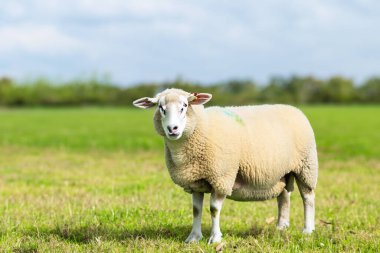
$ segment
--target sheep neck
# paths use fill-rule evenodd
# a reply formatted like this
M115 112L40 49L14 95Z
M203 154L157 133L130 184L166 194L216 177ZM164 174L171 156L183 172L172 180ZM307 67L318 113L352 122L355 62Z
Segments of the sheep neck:
M170 153L171 159L175 166L176 167L182 167L181 165L185 164L189 164L189 160L192 163L204 154L204 150L206 146L207 132L207 121L205 115L204 110L202 114L196 113L197 120L197 124L196 124L192 133L187 136L183 136L181 139L173 141L165 137L165 145Z

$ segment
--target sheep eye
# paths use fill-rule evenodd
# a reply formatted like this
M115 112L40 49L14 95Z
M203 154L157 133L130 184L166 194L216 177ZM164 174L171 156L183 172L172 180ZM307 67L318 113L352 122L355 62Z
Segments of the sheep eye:
M184 103L184 107L187 107L188 105Z
M180 112L181 110L181 114L182 113L184 109L185 108L181 108Z
M166 113L162 106L160 104L159 108L165 116Z

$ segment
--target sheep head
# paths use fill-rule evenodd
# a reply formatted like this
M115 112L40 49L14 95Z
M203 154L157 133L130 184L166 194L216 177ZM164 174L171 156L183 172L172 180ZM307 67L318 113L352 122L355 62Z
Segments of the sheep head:
M194 113L192 107L198 105L202 105L208 102L212 97L212 95L207 93L190 93L177 89L168 89L158 94L153 98L146 97L138 99L133 102L133 105L139 108L146 108L157 107L154 119L157 132L170 140L179 140L184 134L187 134L194 129L194 122L189 123Z

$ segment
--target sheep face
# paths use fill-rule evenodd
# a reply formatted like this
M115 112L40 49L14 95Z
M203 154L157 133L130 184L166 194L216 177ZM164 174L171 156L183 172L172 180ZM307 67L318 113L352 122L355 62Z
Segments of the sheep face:
M205 93L188 93L181 90L173 89L169 89L159 94L154 98L147 98L147 97L136 100L132 103L137 107L142 108L148 108L158 105L154 119L156 129L158 133L173 141L178 140L184 135L189 135L193 128L195 123L192 119L193 114L192 105L200 105L206 103L211 99L212 95Z
M181 138L186 126L187 120L187 112L189 104L187 97L182 95L173 94L169 94L164 96L159 99L158 106L158 110L160 114L162 128L164 131L166 137L171 140L177 140Z

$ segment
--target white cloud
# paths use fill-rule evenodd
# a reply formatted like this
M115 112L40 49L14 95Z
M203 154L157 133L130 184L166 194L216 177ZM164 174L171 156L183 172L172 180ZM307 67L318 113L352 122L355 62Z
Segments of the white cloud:
M48 75L55 73L74 76L71 71L86 72L96 70L110 72L117 82L129 83L144 80L161 80L171 78L178 74L182 74L186 77L203 81L215 81L231 77L250 77L265 81L272 73L287 75L311 73L322 76L338 73L362 79L376 72L374 66L380 65L380 53L377 48L380 42L380 34L377 27L380 27L380 17L375 10L380 8L380 1L362 0L343 1L339 0L324 1L310 0L280 1L276 0L264 1L239 0L235 1L200 0L188 1L166 0L112 0L108 1L98 0L50 0L0 1L0 35L1 69L9 69L15 65L18 69L10 72L23 73L32 69L36 75ZM42 67L48 64L50 68L33 69L27 63L40 61ZM21 58L29 60L15 63L15 59ZM72 62L76 63L74 69Z
M26 10L25 6L18 2L14 1L15 2L11 2L2 3L6 5L4 7L3 5L4 10L6 9L7 14L11 17L15 18L23 16L25 14Z
M49 25L20 24L19 24L15 25L11 25L0 27L0 48L0 52L17 52L21 53L24 52L38 54L59 54L71 51L80 48L80 42L76 39L69 36L59 31L56 27Z

